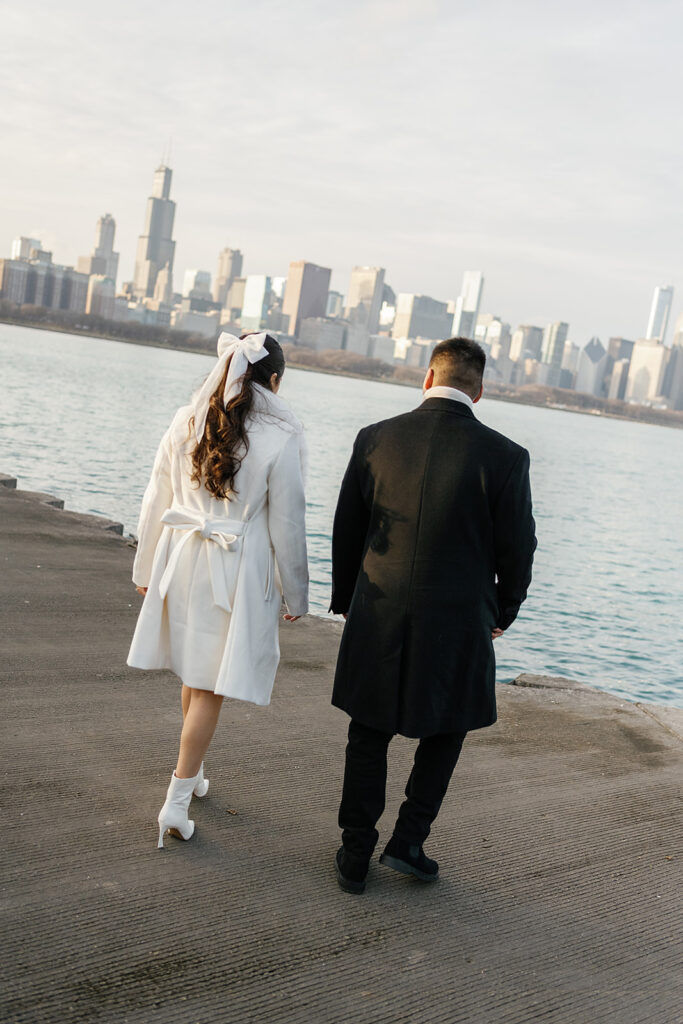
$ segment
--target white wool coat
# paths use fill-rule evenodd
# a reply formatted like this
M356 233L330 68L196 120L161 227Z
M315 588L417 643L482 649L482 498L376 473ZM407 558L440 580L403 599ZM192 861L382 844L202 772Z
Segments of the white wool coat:
M302 428L282 400L270 392L258 387L253 414L247 422L249 445L229 499L217 499L202 485L192 484L190 455L196 442L187 429L193 406L181 407L161 441L142 504L132 581L147 590L128 657L128 665L144 669L172 669L186 685L262 705L269 704L279 658L278 630L282 596L291 615L304 615L308 609L308 570L305 531L304 465L305 447Z

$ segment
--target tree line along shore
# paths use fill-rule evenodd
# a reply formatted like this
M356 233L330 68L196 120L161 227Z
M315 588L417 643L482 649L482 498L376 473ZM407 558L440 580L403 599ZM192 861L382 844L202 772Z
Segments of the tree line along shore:
M164 326L155 326L132 322L116 322L98 316L29 306L18 306L0 299L0 323L73 334L209 355L215 354L215 342L205 336ZM516 403L637 421L658 425L683 428L683 412L630 404L619 400L611 400L564 389L533 385L510 387L486 381L486 393L489 398ZM391 365L380 360L341 350L319 350L284 342L283 347L288 364L301 369L417 387L423 383L424 371L416 367Z

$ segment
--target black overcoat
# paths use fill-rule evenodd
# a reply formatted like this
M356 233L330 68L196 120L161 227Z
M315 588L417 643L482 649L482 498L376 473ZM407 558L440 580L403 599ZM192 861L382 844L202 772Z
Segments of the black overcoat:
M340 493L333 530L333 587L331 611L349 614L340 647L332 703L366 726L411 737L470 730L492 724L496 720L495 663L491 633L495 626L506 629L515 618L529 586L536 540L529 481L529 455L525 449L479 422L468 405L448 398L428 398L416 410L365 428L358 435Z

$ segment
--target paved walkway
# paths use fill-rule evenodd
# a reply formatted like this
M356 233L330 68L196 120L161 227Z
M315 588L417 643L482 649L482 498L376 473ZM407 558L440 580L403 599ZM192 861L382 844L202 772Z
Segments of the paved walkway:
M440 860L442 880L426 887L373 864L364 897L340 892L332 870L346 721L328 702L340 626L315 618L283 629L283 660L273 703L267 710L227 701L207 767L212 786L207 800L193 802L197 836L187 844L168 839L165 852L157 852L155 820L174 761L180 714L177 685L169 674L129 671L124 663L139 601L128 578L134 550L99 521L49 508L37 496L0 487L0 602L2 609L3 751L2 914L0 1019L4 1022L152 1022L425 1024L555 1022L559 1024L673 1024L681 1019L680 846L681 713L636 706L590 690L535 685L501 688L499 724L470 736L428 851ZM414 745L398 738L391 748L389 802L380 830L388 838Z

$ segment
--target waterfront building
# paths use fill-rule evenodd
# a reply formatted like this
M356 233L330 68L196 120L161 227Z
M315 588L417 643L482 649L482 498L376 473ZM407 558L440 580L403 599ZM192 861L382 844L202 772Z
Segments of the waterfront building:
M173 303L173 291L171 270L167 263L158 273L152 299L143 299L142 302L152 302L169 306ZM160 308L157 304L156 309Z
M463 278L461 292L457 299L453 310L452 333L453 337L462 337L474 339L484 283L483 273L479 271L465 271Z
M213 299L222 308L226 308L228 297L233 281L242 274L243 256L240 250L226 247L219 253L218 264L213 291Z
M443 339L449 336L452 322L452 318L447 309L447 304L426 296L416 295L409 293L400 293L397 298L395 318L391 333L394 338L408 338Z
M19 305L25 304L39 306L50 309L84 313L86 308L88 285L88 276L77 271L74 268L53 264L50 253L33 248L33 257L27 260L0 260L0 296Z
M567 337L569 328L567 323L558 321L548 325L544 328L541 350L541 361L547 364L561 366L564 351L564 347Z
M676 322L672 344L675 347L683 347L683 313L678 316L678 317Z
M115 283L113 279L104 275L89 274L85 311L87 314L101 317L110 320L114 320L115 306Z
M492 360L496 361L508 358L511 344L511 336L510 325L501 321L500 317L495 317L488 326L486 330L485 341L486 346L490 352Z
M625 396L627 382L630 364L630 358L622 358L615 361L612 367L607 389L607 397L612 400L623 400Z
M668 402L670 408L676 410L683 410L683 347L680 343L668 350L667 360L662 387L662 392Z
M481 345L485 347L486 343L486 337L489 326L495 321L501 319L493 314L482 314L478 315L474 328L474 339Z
M369 337L368 350L368 356L372 358L378 359L388 364L393 365L396 342L393 338L387 335L373 335Z
M352 323L344 319L321 317L303 319L300 323L298 338L300 344L318 350L340 350L364 356L368 356L369 338L367 331L363 325Z
M230 322L239 323L243 304L246 281L246 277L236 277L232 283L226 301L225 310L229 315Z
M668 350L661 342L653 339L640 339L635 342L628 375L625 393L625 400L640 403L652 402L661 395Z
M331 270L303 260L291 262L283 300L283 313L288 319L288 333L297 338L300 322L305 319L324 317L327 305Z
M162 164L155 172L152 193L148 199L143 234L139 236L133 284L134 295L140 298L153 297L158 274L164 267L168 268L169 277L172 281L175 244L172 238L176 203L170 199L172 170Z
M20 236L13 240L11 248L11 260L28 260L32 257L33 250L43 250L42 240L24 236Z
M577 374L580 352L580 347L570 340L567 340L564 345L561 364L561 370L566 371L573 375Z
M539 371L539 383L549 386L559 386L565 344L569 328L567 323L559 321L548 324L544 330L541 351L541 362L544 368Z
M278 299L282 303L287 282L287 276L275 276L271 278L271 293L274 299Z
M514 362L527 358L535 360L539 359L543 340L543 328L531 325L520 325L512 334L509 353L509 358Z
M623 363L626 362L627 371L634 345L633 341L620 337L611 337L608 342L607 349L607 361L603 389L606 396L620 399L624 399L627 373L624 377ZM619 370L615 369L619 363Z
M189 298L199 297L212 299L211 284L211 274L209 271L196 269L187 269L184 274L182 296Z
M22 305L25 301L29 268L27 261L17 259L0 259L0 297L17 305Z
M328 294L325 316L328 318L342 318L344 309L344 297L341 292L331 290Z
M115 288L118 273L119 253L114 251L116 223L112 215L106 212L97 222L95 245L91 254L78 260L78 271L90 275L96 275L113 280Z
M599 396L603 393L603 387L608 361L608 353L598 337L593 337L584 348L579 351L575 390L584 393Z
M240 314L240 324L243 331L259 330L266 325L271 298L271 277L263 275L248 275L245 280L242 308Z
M647 327L646 338L664 343L673 299L673 286L659 286L655 288Z
M395 303L390 303L385 300L382 304L380 311L379 322L379 326L382 328L391 329L395 321L396 311Z
M520 384L539 384L540 369L542 365L538 359L528 358L524 358L521 362L521 373L518 378Z
M342 320L323 317L312 317L302 319L299 325L298 340L301 345L318 350L343 350L345 341L347 324Z
M344 341L344 349L347 351L368 357L370 338L366 325L362 323L352 322L346 321L346 333Z
M170 325L176 329L182 330L212 338L216 336L220 327L219 312L203 313L182 307L172 311L170 315Z
M384 268L364 266L355 266L351 273L345 316L350 322L363 325L369 334L375 334L379 327L379 320L383 297L385 272Z
M406 350L405 357L405 365L420 369L426 369L437 341L433 339L418 338L411 342Z
M609 358L615 361L625 359L630 360L633 350L635 342L621 337L611 337L608 342L607 351Z

